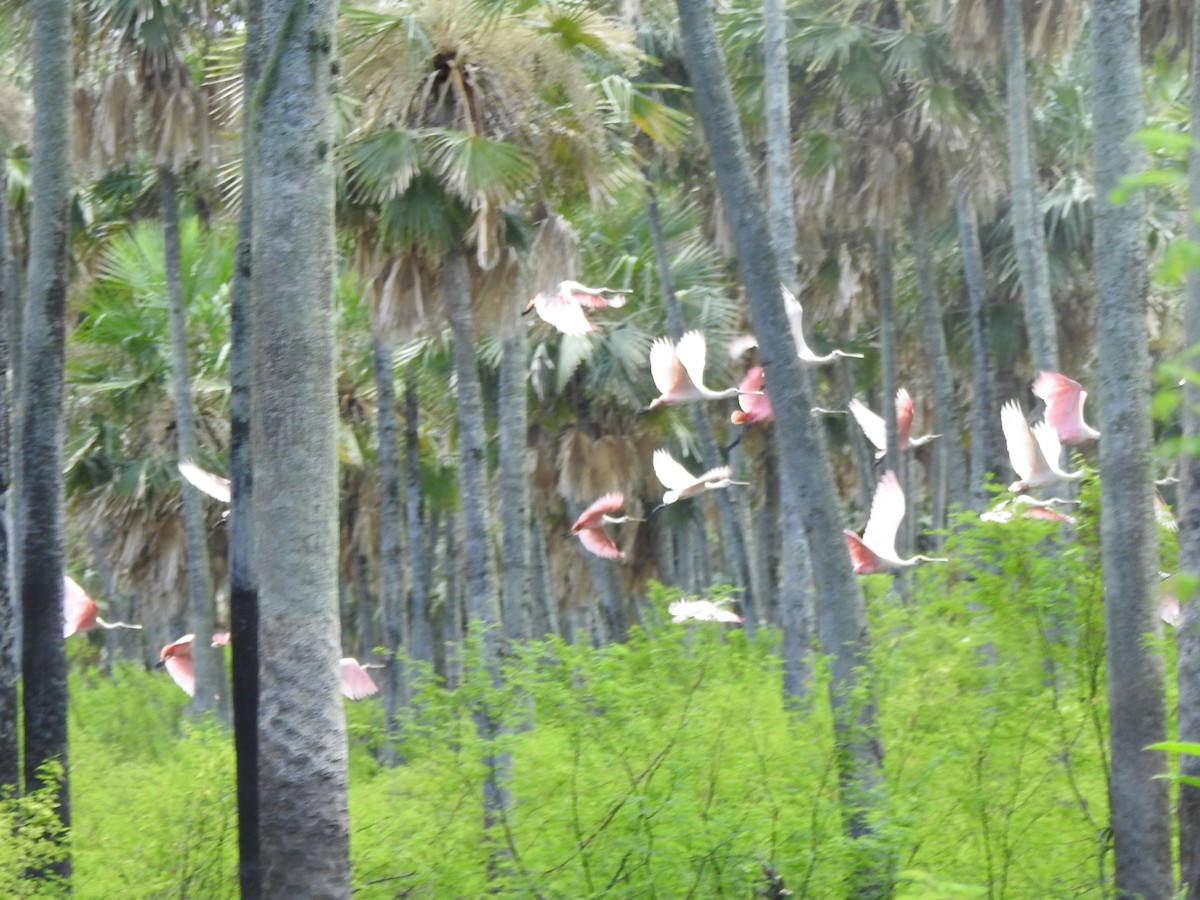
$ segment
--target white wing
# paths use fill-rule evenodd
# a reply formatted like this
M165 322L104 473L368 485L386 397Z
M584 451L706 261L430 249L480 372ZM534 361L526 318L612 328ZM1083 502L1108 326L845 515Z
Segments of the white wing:
M861 541L878 556L896 560L895 538L900 524L904 516L906 503L903 491L894 472L889 470L881 478L874 496L870 516Z
M703 334L698 331L689 331L681 337L675 348L676 356L694 385L703 385L703 376L706 359L706 342Z
M853 398L849 404L849 410L856 420L870 443L875 446L877 450L886 451L886 424L884 418L871 410L857 398Z
M1002 429L1006 442L1011 466L1020 480L1029 480L1039 468L1040 451L1024 415L1015 399L1005 404L1001 411Z
M662 484L671 491L681 491L695 484L698 479L672 457L669 451L665 449L657 449L653 457L653 465L656 475Z
M180 460L177 465L182 476L195 487L202 492L226 504L231 503L231 485L228 479L218 476L203 469L190 460Z

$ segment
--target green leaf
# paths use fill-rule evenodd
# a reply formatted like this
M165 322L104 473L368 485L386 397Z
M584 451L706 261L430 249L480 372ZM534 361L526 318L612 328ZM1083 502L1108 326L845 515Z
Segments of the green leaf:
M476 207L485 202L496 206L515 201L521 192L534 184L538 168L530 156L506 141L454 130L437 129L426 132L431 161L434 169L449 191Z
M406 191L419 171L421 163L421 145L416 134L408 130L386 129L372 133L348 146L345 151L348 184L352 198L360 202L383 203L400 196Z

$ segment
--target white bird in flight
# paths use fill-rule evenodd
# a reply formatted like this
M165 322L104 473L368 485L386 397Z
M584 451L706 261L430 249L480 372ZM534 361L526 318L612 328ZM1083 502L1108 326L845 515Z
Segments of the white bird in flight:
M698 599L682 599L671 602L668 607L668 611L672 617L672 623L678 623L687 620L728 622L739 623L744 621L743 617L724 607L723 604L728 603L731 598L724 598L718 601Z
M946 558L934 558L918 555L906 559L899 557L895 545L896 533L905 514L906 505L905 496L895 473L889 469L881 478L873 499L867 526L861 538L849 528L844 531L854 568L855 574L869 574L893 571L913 567L923 562L947 562Z
M1011 465L1019 479L1009 486L1009 490L1015 492L1042 487L1065 480L1076 481L1083 477L1083 471L1067 472L1060 467L1061 445L1054 428L1047 421L1040 422L1031 428L1016 400L1010 400L1001 409L1001 422Z
M661 395L639 411L639 415L663 405L733 397L745 392L736 387L715 391L703 385L703 375L706 358L706 343L703 333L694 330L685 333L676 344L666 337L660 337L652 343L650 351L651 375Z
M926 434L912 439L911 434L914 412L914 403L912 397L903 386L897 390L895 402L897 429L901 451L926 444L941 435L935 434ZM877 448L876 458L883 458L886 454L887 435L884 417L871 410L856 397L849 402L849 410L856 420L870 443Z
M721 489L733 485L745 485L749 483L732 480L732 470L730 466L720 466L712 469L699 476L695 476L676 460L672 456L668 450L661 448L655 451L653 458L653 466L658 479L667 489L663 497L663 502L656 509L697 495L706 491Z
M605 287L591 288L570 280L565 280L560 283L556 292L552 294L540 292L531 299L522 315L535 310L539 317L562 333L569 335L582 335L597 330L586 314L584 310L623 306L626 302L625 291Z

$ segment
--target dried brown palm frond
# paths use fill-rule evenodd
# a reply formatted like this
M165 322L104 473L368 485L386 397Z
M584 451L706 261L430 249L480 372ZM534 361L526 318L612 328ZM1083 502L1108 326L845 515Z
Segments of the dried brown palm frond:
M965 70L974 70L982 66L1003 66L1005 56L1004 13L1002 0L957 0L947 12L952 55L956 65ZM1085 4L1070 0L1022 0L1022 20L1026 53L1029 57L1049 62L1057 59L1072 47L1079 32ZM940 15L935 21L944 20Z
M360 258L360 270L367 273L367 287L372 334L391 344L408 343L420 337L439 334L446 326L446 308L441 296L440 273L435 263L418 254L408 253L389 254L376 252L373 259Z
M137 141L136 124L138 105L133 83L125 70L119 70L111 73L102 81L91 116L81 115L78 109L76 117L77 127L90 126L88 158L103 168L114 168L127 162L135 150Z
M477 335L493 334L506 338L514 334L522 324L521 313L525 305L523 299L527 292L525 275L518 252L509 245L499 250L495 264L485 270L474 264L470 268L473 312Z
M528 253L529 280L528 291L531 296L538 293L552 294L563 280L574 280L579 266L579 241L577 233L566 219L554 212L545 216L538 225Z
M8 83L0 83L0 147L27 144L30 139L30 127L32 111L31 98L27 93Z
M1143 55L1149 56L1159 51L1165 52L1172 59L1189 55L1191 48L1193 3L1176 0L1140 0L1140 45Z

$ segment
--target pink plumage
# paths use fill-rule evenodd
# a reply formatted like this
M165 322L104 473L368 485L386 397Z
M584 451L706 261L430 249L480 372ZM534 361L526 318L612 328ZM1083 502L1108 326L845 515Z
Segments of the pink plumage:
M84 633L96 627L98 618L98 608L96 604L83 588L69 576L64 576L64 639L76 633Z
M340 669L340 683L342 695L353 701L375 694L379 689L363 666L353 658L342 658L339 663Z
M1045 420L1054 430L1061 445L1076 445L1100 437L1100 432L1086 424L1083 417L1083 405L1088 395L1081 384L1066 376L1058 373L1041 371L1032 386L1032 393L1046 403Z
M591 553L606 559L623 559L623 554L606 530L606 524L614 524L629 521L641 521L627 516L618 517L614 515L624 504L624 495L620 492L610 492L597 499L580 515L570 529L570 534L579 538L582 546Z
M754 366L748 370L739 385L739 390L738 401L741 409L731 413L731 423L748 426L769 421L773 418L773 409L769 398L764 389L764 372L762 366Z

